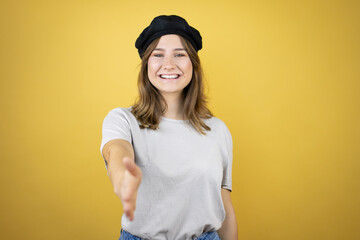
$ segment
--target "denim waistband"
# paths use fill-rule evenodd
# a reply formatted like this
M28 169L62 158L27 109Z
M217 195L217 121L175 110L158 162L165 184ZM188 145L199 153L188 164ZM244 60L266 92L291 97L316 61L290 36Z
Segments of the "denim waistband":
M192 238L192 240L220 240L220 238L216 231L210 231L212 232L208 232L204 233L198 237ZM142 238L135 236L126 231L122 229L121 230L121 235L119 239L120 240L143 240Z

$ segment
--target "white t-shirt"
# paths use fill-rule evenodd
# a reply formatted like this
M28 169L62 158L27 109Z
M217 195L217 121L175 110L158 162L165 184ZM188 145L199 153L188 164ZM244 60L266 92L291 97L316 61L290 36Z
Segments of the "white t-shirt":
M203 136L193 128L187 120L176 120L162 117L158 130L140 129L138 122L131 112L131 107L128 108L116 108L111 110L104 119L102 129L102 140L100 150L101 154L105 144L112 139L123 139L132 144L135 154L135 162L141 168L143 176L138 192L134 220L130 221L123 214L122 219L122 228L132 234L145 239L168 240L183 240L198 237L205 232L219 230L225 217L225 212L221 196L221 188L232 189L231 182L232 160L232 137L225 123L216 117L203 120L212 129Z

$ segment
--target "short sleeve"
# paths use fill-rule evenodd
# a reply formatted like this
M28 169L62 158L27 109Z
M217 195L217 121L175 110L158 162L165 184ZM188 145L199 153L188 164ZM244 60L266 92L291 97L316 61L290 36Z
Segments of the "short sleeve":
M224 123L223 138L223 149L222 153L224 162L223 163L223 171L222 188L228 189L228 190L232 191L232 172L233 152L233 143L231 134L229 130L225 124Z
M100 152L105 162L105 166L107 167L107 163L104 156L103 157L102 151L105 144L111 140L116 139L122 139L127 141L131 143L132 139L130 125L128 118L126 114L122 108L115 108L108 112L106 116L103 121L102 128L102 137L100 149Z

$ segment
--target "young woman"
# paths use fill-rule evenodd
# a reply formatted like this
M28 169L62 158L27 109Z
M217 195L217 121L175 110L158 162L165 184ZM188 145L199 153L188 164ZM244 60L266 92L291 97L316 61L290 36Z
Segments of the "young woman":
M215 239L237 240L237 227L235 214L230 196L231 189L232 151L232 137L224 122L213 116L206 106L206 100L204 95L202 70L197 52L202 48L202 39L200 33L182 18L174 15L167 16L163 15L155 18L151 23L140 35L135 44L142 61L138 81L139 97L133 106L126 108L116 108L111 110L104 119L102 131L103 135L100 150L105 161L106 167L115 192L119 197L123 206L122 226L120 239L162 239L166 240Z

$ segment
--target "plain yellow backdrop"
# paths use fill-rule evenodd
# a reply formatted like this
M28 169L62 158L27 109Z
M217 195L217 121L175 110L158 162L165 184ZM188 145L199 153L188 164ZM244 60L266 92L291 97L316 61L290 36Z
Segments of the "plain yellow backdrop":
M51 1L8 1L0 1L1 84L0 93L1 117L1 158L0 239L18 239L118 239L122 210L120 202L113 192L100 152L102 120L112 108L131 106L137 95L136 79L139 69L140 59L134 46L136 38L155 16L163 14L176 14L182 16L203 35L203 48L199 53L204 66L211 111L226 123L232 133L234 146L233 181L232 197L238 219L239 239L250 240L360 240L360 52L360 1L316 1L261 0L257 1L151 1L79 0Z

